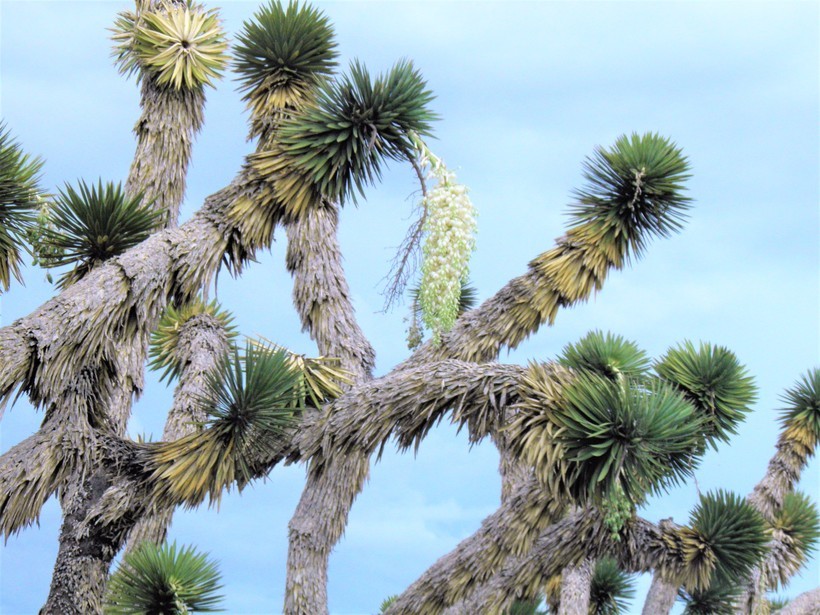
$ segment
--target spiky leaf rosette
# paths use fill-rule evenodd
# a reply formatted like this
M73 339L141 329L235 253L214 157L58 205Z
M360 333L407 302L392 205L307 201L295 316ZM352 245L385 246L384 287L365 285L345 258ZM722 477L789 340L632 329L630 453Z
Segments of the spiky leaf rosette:
M19 144L14 141L4 124L0 122L0 290L8 290L12 277L21 280L19 266L22 261L22 247L29 231L36 219L36 214L40 207L39 194L39 175L43 162L24 153Z
M302 374L294 368L287 351L269 351L248 343L243 354L236 348L224 358L208 379L206 396L200 401L208 417L203 430L174 441L150 443L142 446L142 453L150 473L148 481L153 487L152 498L158 502L196 506L209 496L212 502L219 500L223 489L235 483L240 490L255 476L256 460L267 459L276 454L288 429L294 425L304 405L305 388Z
M784 498L782 507L776 511L772 523L774 538L780 540L785 546L784 561L775 562L775 570L770 569L767 576L776 583L785 584L806 562L817 547L818 538L820 538L820 519L816 506L805 494L798 492L790 492Z
M782 411L779 418L783 431L782 437L799 443L810 451L809 457L820 442L820 369L815 368L803 376L792 388L787 390L783 398L788 405Z
M626 256L630 251L636 256L641 256L649 237L654 235L665 237L681 228L691 199L682 195L685 180L689 178L687 159L676 145L666 138L654 133L640 135L633 133L630 138L622 134L610 149L598 148L593 156L585 162L584 171L587 186L576 192L578 202L572 209L572 216L581 224L589 224L588 233L600 236L600 240L613 246L619 254Z
M741 596L741 588L736 584L713 581L708 588L696 589L689 591L683 588L679 590L678 598L684 605L684 615L732 615L736 612L735 608L736 600Z
M610 558L602 558L596 563L591 582L589 615L617 615L628 612L629 606L635 595L634 578L620 569L616 561Z
M227 62L227 41L215 10L206 10L200 5L189 2L184 4L165 0L152 9L121 13L115 23L113 38L115 45L114 54L122 72L130 74L141 67L154 77L159 85L166 85L175 89L194 89L213 84L212 79L219 77Z
M215 562L209 560L207 554L197 553L193 547L182 547L178 549L175 543L158 545L145 541L136 549L126 555L117 570L108 581L104 612L108 615L136 615L153 614L176 615L198 612L217 612L219 604L224 598L216 592L221 588L219 571Z
M283 352L287 353L291 367L303 376L305 393L315 408L320 408L325 401L339 397L343 392L340 385L352 383L351 374L340 366L341 362L338 358L326 357L322 356L313 358L293 352L259 335L259 340L250 340L250 343L267 352Z
M566 346L558 360L564 366L573 369L593 372L612 380L623 378L638 380L645 377L650 367L650 360L647 354L634 343L620 336L598 331L591 331L583 338L577 342Z
M382 601L379 612L381 614L386 613L389 608L397 599L399 595L391 595Z
M180 307L169 304L162 316L156 330L152 333L149 348L149 368L156 370L163 370L159 380L178 378L184 366L176 352L178 347L180 334L184 325L193 318L205 314L215 318L222 326L229 340L236 337L236 328L232 326L233 316L215 301L206 304L201 298L197 298L192 301Z
M757 511L743 499L732 493L721 490L703 495L690 517L690 525L693 532L691 547L693 551L710 552L714 554L714 581L718 583L732 583L747 576L754 566L759 563L767 548L768 536L763 519ZM685 580L684 584L691 589L705 588L710 586L711 574L706 574L708 566L703 566L701 578Z
M553 436L565 455L566 480L572 497L580 501L596 501L613 496L620 491L634 504L642 502L648 492L657 493L691 473L692 449L699 441L699 423L694 408L681 394L665 383L653 381L644 388L628 383L615 383L601 376L585 373L578 376L563 392L564 402L550 417L557 428Z
M272 1L255 12L252 21L246 21L234 48L234 65L239 75L240 89L245 92L243 97L252 113L251 136L260 136L268 126L274 127L291 111L300 107L311 100L319 84L335 70L337 54L333 28L328 19L322 12L312 7L291 0L285 8L281 2Z
M283 121L278 131L276 147L252 157L252 166L262 177L274 177L276 194L287 217L298 217L308 208L316 205L318 195L342 201L352 199L380 177L385 159L404 159L412 155L413 144L409 134L430 135L430 122L436 117L427 107L433 97L421 75L409 61L401 60L387 73L373 79L363 65L354 61L348 74L331 83L325 83L318 92L314 103Z
M681 389L703 416L706 441L715 448L717 441L728 441L730 434L737 434L737 426L751 410L756 397L756 388L746 369L731 351L724 347L701 343L697 349L688 340L675 348L671 349L655 364L655 369L660 376Z
M128 198L119 184L107 183L88 186L80 179L77 189L67 184L56 198L50 214L55 228L46 230L45 241L54 248L56 255L47 263L51 267L74 264L74 269L62 275L58 282L59 288L64 288L80 279L93 268L108 259L121 254L146 238L161 224L164 213L160 211L155 212L148 206L142 204L142 195Z

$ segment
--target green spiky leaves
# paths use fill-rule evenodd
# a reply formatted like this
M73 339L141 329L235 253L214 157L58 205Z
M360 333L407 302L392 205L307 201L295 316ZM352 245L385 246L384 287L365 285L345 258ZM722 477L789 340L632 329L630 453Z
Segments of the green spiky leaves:
M312 100L315 90L322 81L331 75L337 64L335 60L337 55L333 29L327 17L315 8L292 1L285 7L279 2L272 1L258 10L251 21L245 22L243 30L237 37L238 43L235 47L235 65L246 101L252 113L251 137L260 135L266 127L289 111L299 107Z
M596 563L591 582L590 595L590 615L619 615L628 612L630 604L635 595L634 578L620 569L616 561L610 558L602 558Z
M222 586L217 565L205 554L197 553L193 547L177 548L176 544L155 545L144 541L139 547L125 556L123 562L108 581L105 608L106 615L137 615L152 614L179 615L198 612L216 612L223 598L217 593Z
M806 374L791 388L786 391L783 398L788 405L781 413L779 420L783 429L783 437L798 442L812 452L820 443L820 369L815 368Z
M152 333L149 350L149 368L156 370L163 370L159 380L178 378L185 365L186 358L179 355L180 336L184 334L187 324L193 319L204 315L211 320L211 326L218 326L230 340L236 336L232 315L220 307L216 302L206 303L200 299L196 299L180 308L169 304L162 316L156 330Z
M576 192L578 202L572 209L572 215L580 225L588 225L584 232L616 247L619 254L626 255L631 251L636 257L641 255L649 237L654 235L665 237L682 227L690 200L682 195L689 168L687 160L678 147L666 138L654 133L639 135L633 133L631 137L621 136L610 149L598 148L593 156L585 162L583 173L588 185Z
M284 120L279 128L275 147L252 157L252 166L262 177L275 177L275 192L286 218L298 217L324 197L339 201L355 200L356 193L363 194L364 187L378 180L385 159L406 159L413 154L410 133L428 134L434 116L427 106L433 98L420 74L409 61L400 61L387 73L372 79L367 70L358 62L351 64L350 73L331 83L325 83L317 94L316 101L301 112Z
M319 408L328 400L338 398L342 393L341 385L348 385L352 383L351 374L339 366L341 362L338 358L326 357L322 356L313 358L295 353L260 336L259 340L250 340L251 344L266 352L286 352L290 367L302 375L305 394L314 407Z
M704 425L707 442L713 446L719 441L728 441L729 435L737 433L737 426L751 410L756 397L756 388L752 379L733 353L724 347L703 343L697 348L690 342L685 342L676 348L671 349L656 364L655 369L661 377L679 387L698 409L705 420Z
M742 592L740 587L735 584L714 582L707 588L694 589L690 591L683 589L679 590L678 598L685 605L683 615L734 615L736 611L736 602Z
M786 551L786 558L768 572L772 581L785 585L788 581L809 559L816 549L820 533L820 519L817 508L808 496L799 492L792 492L785 495L782 506L775 512L772 524L775 539L782 543Z
M731 493L720 490L701 497L699 504L691 514L690 523L694 534L690 548L694 554L711 552L714 556L714 565L695 566L699 572L694 578L686 580L683 583L692 589L701 589L709 587L713 573L715 582L722 584L730 584L741 578L745 578L766 552L768 537L763 519L757 511L743 499ZM698 557L693 557L693 561L697 561Z
M97 185L88 186L81 179L77 189L67 184L64 190L60 190L50 214L55 228L45 230L44 242L52 248L55 254L47 263L49 267L74 265L73 269L61 276L57 286L64 288L80 279L97 265L124 252L145 239L161 224L164 212L154 212L148 205L143 205L141 194L131 198L126 196L120 185L99 181Z
M219 77L227 62L227 42L216 11L212 10L206 11L203 7L189 2L184 4L168 1L160 3L158 7L143 11L121 13L115 23L113 38L116 44L114 52L122 73L131 73L141 67L155 77L156 83L177 89L195 89L212 84L212 80Z
M294 368L286 351L269 351L249 343L242 354L236 348L223 359L207 380L208 393L200 400L208 418L200 431L173 441L144 444L141 450L150 473L149 482L152 486L151 498L165 505L184 504L195 507L209 495L212 502L220 500L222 490L234 484L241 489L281 451L285 434L296 422L305 402L305 390L302 374Z
M39 173L42 166L42 161L25 154L19 144L14 141L4 124L0 123L0 291L9 289L12 277L21 280L19 267L22 261L23 246L29 232L36 220L36 214L40 207Z
M599 331L592 331L576 343L567 345L558 360L563 365L572 369L592 372L612 380L616 380L620 378L629 378L639 380L647 375L650 365L650 360L647 354L634 343L616 335Z
M581 374L564 391L564 401L550 417L557 428L554 438L564 451L568 486L573 498L582 501L596 501L602 497L610 497L620 491L633 503L641 503L648 492L660 492L671 482L676 482L691 473L691 449L698 439L699 422L691 404L670 386L660 382L652 382L646 388L612 381L594 374Z

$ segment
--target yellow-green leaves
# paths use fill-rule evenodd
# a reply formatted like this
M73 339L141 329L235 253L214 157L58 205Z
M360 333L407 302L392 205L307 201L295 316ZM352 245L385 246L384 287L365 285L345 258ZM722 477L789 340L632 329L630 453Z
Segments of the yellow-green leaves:
M138 68L142 68L155 76L158 84L178 89L193 89L212 84L212 80L219 77L227 62L227 42L216 12L212 10L206 12L199 4L181 5L170 2L162 2L158 8L142 11L121 13L115 24L113 39L116 43L115 53L122 72L130 73Z
M252 20L245 22L243 30L237 37L235 67L251 113L251 136L259 136L269 127L273 127L290 111L312 100L314 92L323 79L330 76L336 65L335 59L337 55L333 29L327 17L315 8L292 1L285 7L279 2L272 1L255 12Z

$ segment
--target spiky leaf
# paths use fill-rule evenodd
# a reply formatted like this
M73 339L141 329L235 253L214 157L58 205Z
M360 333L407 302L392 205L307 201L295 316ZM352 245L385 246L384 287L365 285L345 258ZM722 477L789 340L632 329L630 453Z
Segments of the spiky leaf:
M238 44L234 47L235 65L246 101L252 113L252 137L261 134L265 127L283 118L287 112L303 105L312 99L315 91L322 80L330 76L335 68L337 55L333 28L326 16L315 8L293 1L284 6L281 2L271 1L256 12L251 21L246 21L242 30L237 36Z
M690 591L683 589L679 590L678 598L685 605L683 615L734 615L735 611L735 604L741 593L741 588L736 584L713 581L708 588L694 589Z
M179 615L186 613L221 611L218 607L223 598L217 592L221 588L220 575L216 563L208 559L207 554L197 553L193 547L182 547L178 550L175 544L156 545L146 541L125 556L123 561L108 582L105 609L106 615L144 615L148 614Z
M277 177L276 192L288 216L297 216L315 203L315 192L332 199L355 200L356 193L363 193L364 187L378 181L385 159L407 159L412 153L411 133L430 135L430 123L435 117L427 106L433 97L421 75L408 60L399 61L388 73L373 79L363 65L353 61L349 73L338 80L324 85L317 95L316 102L283 122L278 133L278 151L259 154L252 163L262 175L272 172Z
M743 499L732 493L720 490L703 496L690 517L690 525L705 546L715 554L715 581L719 583L733 583L736 579L744 578L759 561L765 552L768 539L763 519L757 511Z
M561 364L572 369L590 371L613 380L621 378L641 379L647 374L650 364L650 360L647 354L634 343L620 336L598 331L592 331L576 343L567 345L558 359Z
M198 298L179 308L170 303L162 316L156 330L152 333L149 350L149 368L156 370L163 370L160 380L177 378L184 366L176 352L179 344L179 336L185 324L193 318L205 314L214 318L221 326L230 340L236 336L236 327L232 326L233 316L225 310L215 301L206 304L202 299Z
M288 352L261 349L249 343L242 354L236 347L222 360L207 381L207 393L200 401L208 417L202 430L174 441L150 443L141 447L149 473L148 481L153 489L152 498L166 505L184 504L195 507L209 495L212 501L218 501L224 488L235 485L240 489L253 479L260 468L258 460L268 460L280 450L285 432L294 425L304 405L305 390L302 374L293 368Z
M115 23L113 39L116 44L114 52L122 72L130 73L141 67L154 75L158 84L167 85L175 89L194 89L213 84L212 80L219 77L227 62L227 42L216 11L206 10L199 5L191 3L181 4L164 0L149 10L121 13Z
M336 358L322 356L313 358L293 352L259 335L259 340L250 340L251 344L266 352L285 352L288 356L289 363L294 370L301 374L303 378L305 394L316 408L320 408L325 401L339 397L342 393L341 385L352 384L351 374L339 366L341 361Z
M0 123L0 290L8 290L12 277L21 280L19 266L22 261L23 246L29 230L35 222L40 203L39 175L43 162L24 153L19 144L15 142L5 124Z
M787 493L784 498L782 507L776 511L772 525L774 529L784 533L788 538L789 545L799 565L805 562L817 548L817 543L820 536L820 519L817 508L810 498L799 492Z
M565 403L551 418L558 428L554 437L564 450L570 491L579 500L608 498L619 490L635 504L641 503L647 493L663 491L668 485L690 475L692 464L692 448L698 441L699 423L692 405L669 385L656 381L645 388L622 383L615 383L601 376L586 373L580 375L564 391Z
M791 388L785 392L784 401L789 405L781 411L779 420L783 429L783 436L797 441L813 451L820 443L820 369L814 368L806 374Z
M701 343L697 349L692 343L687 341L675 348L671 349L656 364L655 369L661 377L679 387L695 405L703 416L707 442L714 447L718 441L728 441L729 435L737 433L737 426L750 411L756 397L756 388L752 379L733 353L724 347Z
M690 200L682 194L689 167L687 160L680 149L668 139L655 133L640 135L633 133L631 137L621 136L610 149L598 148L593 156L584 164L584 175L588 185L575 193L579 202L572 209L572 215L579 225L589 225L584 232L593 235L600 235L600 239L617 247L617 252L626 256L630 251L636 256L640 256L649 238L654 235L665 237L681 228Z
M74 264L74 269L62 275L58 282L59 287L64 288L80 279L93 268L108 259L121 254L146 238L161 224L164 212L154 211L142 202L142 194L128 198L119 184L107 183L88 186L81 179L76 189L67 183L56 198L51 213L54 228L46 230L44 239L54 250L56 255L48 261L48 267Z
M602 558L596 563L591 582L589 615L618 615L628 612L630 604L635 595L634 578L620 569L616 561L610 558Z

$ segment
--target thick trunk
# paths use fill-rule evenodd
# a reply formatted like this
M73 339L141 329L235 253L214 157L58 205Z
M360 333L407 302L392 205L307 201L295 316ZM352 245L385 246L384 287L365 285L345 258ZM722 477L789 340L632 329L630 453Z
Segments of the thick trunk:
M591 582L595 565L594 560L587 558L577 565L571 565L564 569L561 576L560 605L558 615L588 615L590 603Z
M660 574L656 572L653 576L652 582L643 606L642 615L667 615L673 607L678 594L678 585L664 580Z
M93 505L110 485L110 478L97 471L92 478L84 480L79 476L70 481L71 485L63 495L63 521L60 532L60 545L48 598L41 611L42 615L85 615L101 613L108 569L120 546L120 539L124 534L121 528L113 525L106 527L104 531L87 532L86 518Z
M186 185L187 170L194 136L202 125L205 98L202 89L190 91L159 86L152 75L143 74L140 106L142 114L135 128L137 147L126 185L128 195L142 194L144 201L155 211L163 212L163 227L175 228ZM78 468L77 483L70 481L61 498L65 521L60 536L60 546L46 610L90 613L99 612L108 569L124 535L117 523L101 527L80 539L75 536L77 522L81 523L111 485L111 474L100 463L92 467ZM145 310L141 318L131 318L130 326L121 331L105 368L99 370L100 388L107 389L107 394L102 394L105 424L94 427L117 436L124 436L133 399L142 393L149 334L158 322L164 303L160 298L152 309ZM85 578L77 574L84 569L90 576ZM134 293L133 281L129 280L129 292Z
M342 265L342 259L336 233L338 217L335 205L325 204L313 208L300 220L288 225L287 265L294 278L293 298L304 328L316 342L321 355L340 359L341 367L349 372L354 383L371 379L375 358L374 351L357 323ZM284 610L288 615L321 615L327 612L327 570L330 553L345 529L350 509L369 473L369 458L363 451L355 450L346 455L333 455L323 467L311 466L305 488L289 525L289 542Z
M804 593L791 601L783 608L775 612L774 615L818 615L820 612L820 588L815 589Z

